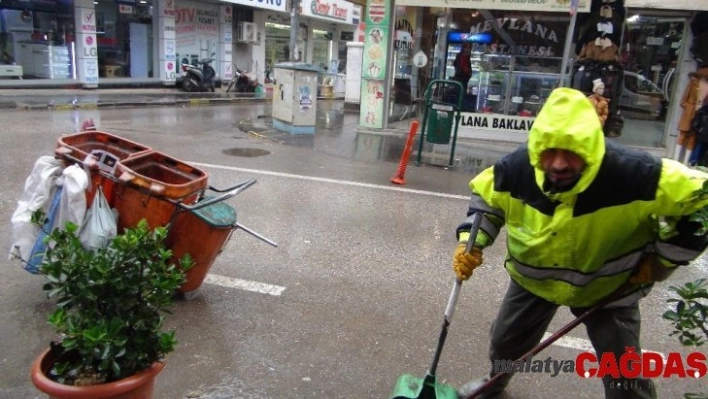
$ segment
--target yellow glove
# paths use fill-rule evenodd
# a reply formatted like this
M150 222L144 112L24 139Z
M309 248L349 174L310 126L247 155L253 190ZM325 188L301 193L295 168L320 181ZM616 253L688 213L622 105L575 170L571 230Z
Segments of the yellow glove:
M482 252L478 247L473 247L470 253L465 253L467 243L464 242L459 243L454 252L452 266L458 278L463 281L469 279L472 275L474 269L481 265L483 261L482 256Z

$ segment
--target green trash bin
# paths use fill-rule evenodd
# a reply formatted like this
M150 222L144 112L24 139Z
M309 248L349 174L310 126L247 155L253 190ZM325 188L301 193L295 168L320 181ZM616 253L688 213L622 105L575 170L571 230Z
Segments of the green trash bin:
M426 129L427 133L426 138L427 142L435 144L449 144L455 118L454 112L455 114L454 106L448 104L432 103L430 109Z
M454 156L458 129L461 115L462 102L464 91L461 83L457 81L436 79L430 82L425 92L425 107L422 124L421 137L419 141L416 165L421 165L424 143L443 145L451 144L450 155L448 167L453 167Z

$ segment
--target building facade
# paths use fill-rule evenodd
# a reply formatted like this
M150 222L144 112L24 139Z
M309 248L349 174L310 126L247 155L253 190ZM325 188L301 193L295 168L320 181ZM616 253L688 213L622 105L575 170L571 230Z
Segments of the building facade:
M210 58L220 80L231 80L233 66L257 74L262 82L267 70L275 63L287 60L286 50L289 44L290 20L289 2L285 0L230 0L226 1L180 0L4 0L0 5L0 86L65 85L79 84L87 88L94 88L102 84L160 83L170 86L180 79L182 63L195 65L204 58ZM346 54L340 50L356 29L360 7L343 0L303 0L299 28L301 61L326 65Z
M458 137L523 140L550 91L559 86L573 86L573 73L577 71L584 42L596 29L607 29L605 33L615 47L616 61L623 71L619 84L612 95L623 125L619 142L633 146L655 148L659 152L673 148L681 108L680 101L690 72L695 72L697 65L690 57L688 46L692 39L690 23L697 11L708 11L708 2L635 0L579 1L578 8L571 13L571 2L564 0L522 1L462 0L399 0L390 4L395 19L391 60L394 64L388 87L393 87L385 116L389 121L397 121L409 110L411 99L420 98L431 79L453 79L456 73L454 62L462 47L469 46L471 73L466 85ZM594 18L601 6L613 4L602 24L614 18L614 26L600 28ZM412 45L404 43L412 35ZM362 93L362 109L367 105Z

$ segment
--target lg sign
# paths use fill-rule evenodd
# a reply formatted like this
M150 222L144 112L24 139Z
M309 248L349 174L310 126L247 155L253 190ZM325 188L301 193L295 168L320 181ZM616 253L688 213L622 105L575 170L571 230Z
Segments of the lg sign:
M171 62L167 62L165 65L166 75L168 76L166 76L168 80L176 80L176 74L174 70L175 65Z
M88 36L87 35L84 41L85 45L83 47L83 54L85 57L89 57L93 58L97 57L97 49L95 46L95 38L92 34Z

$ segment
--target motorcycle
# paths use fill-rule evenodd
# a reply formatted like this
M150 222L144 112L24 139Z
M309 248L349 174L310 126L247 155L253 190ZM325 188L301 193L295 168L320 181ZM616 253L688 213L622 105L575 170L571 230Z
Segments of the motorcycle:
M201 91L215 91L215 83L216 73L213 67L210 64L215 60L212 58L206 58L197 63L200 67L185 63L181 63L181 68L186 74L181 86L186 92Z
M244 71L239 69L236 64L233 64L233 76L227 87L226 92L229 92L235 85L235 91L241 93L253 93L259 85L258 78L253 79Z

